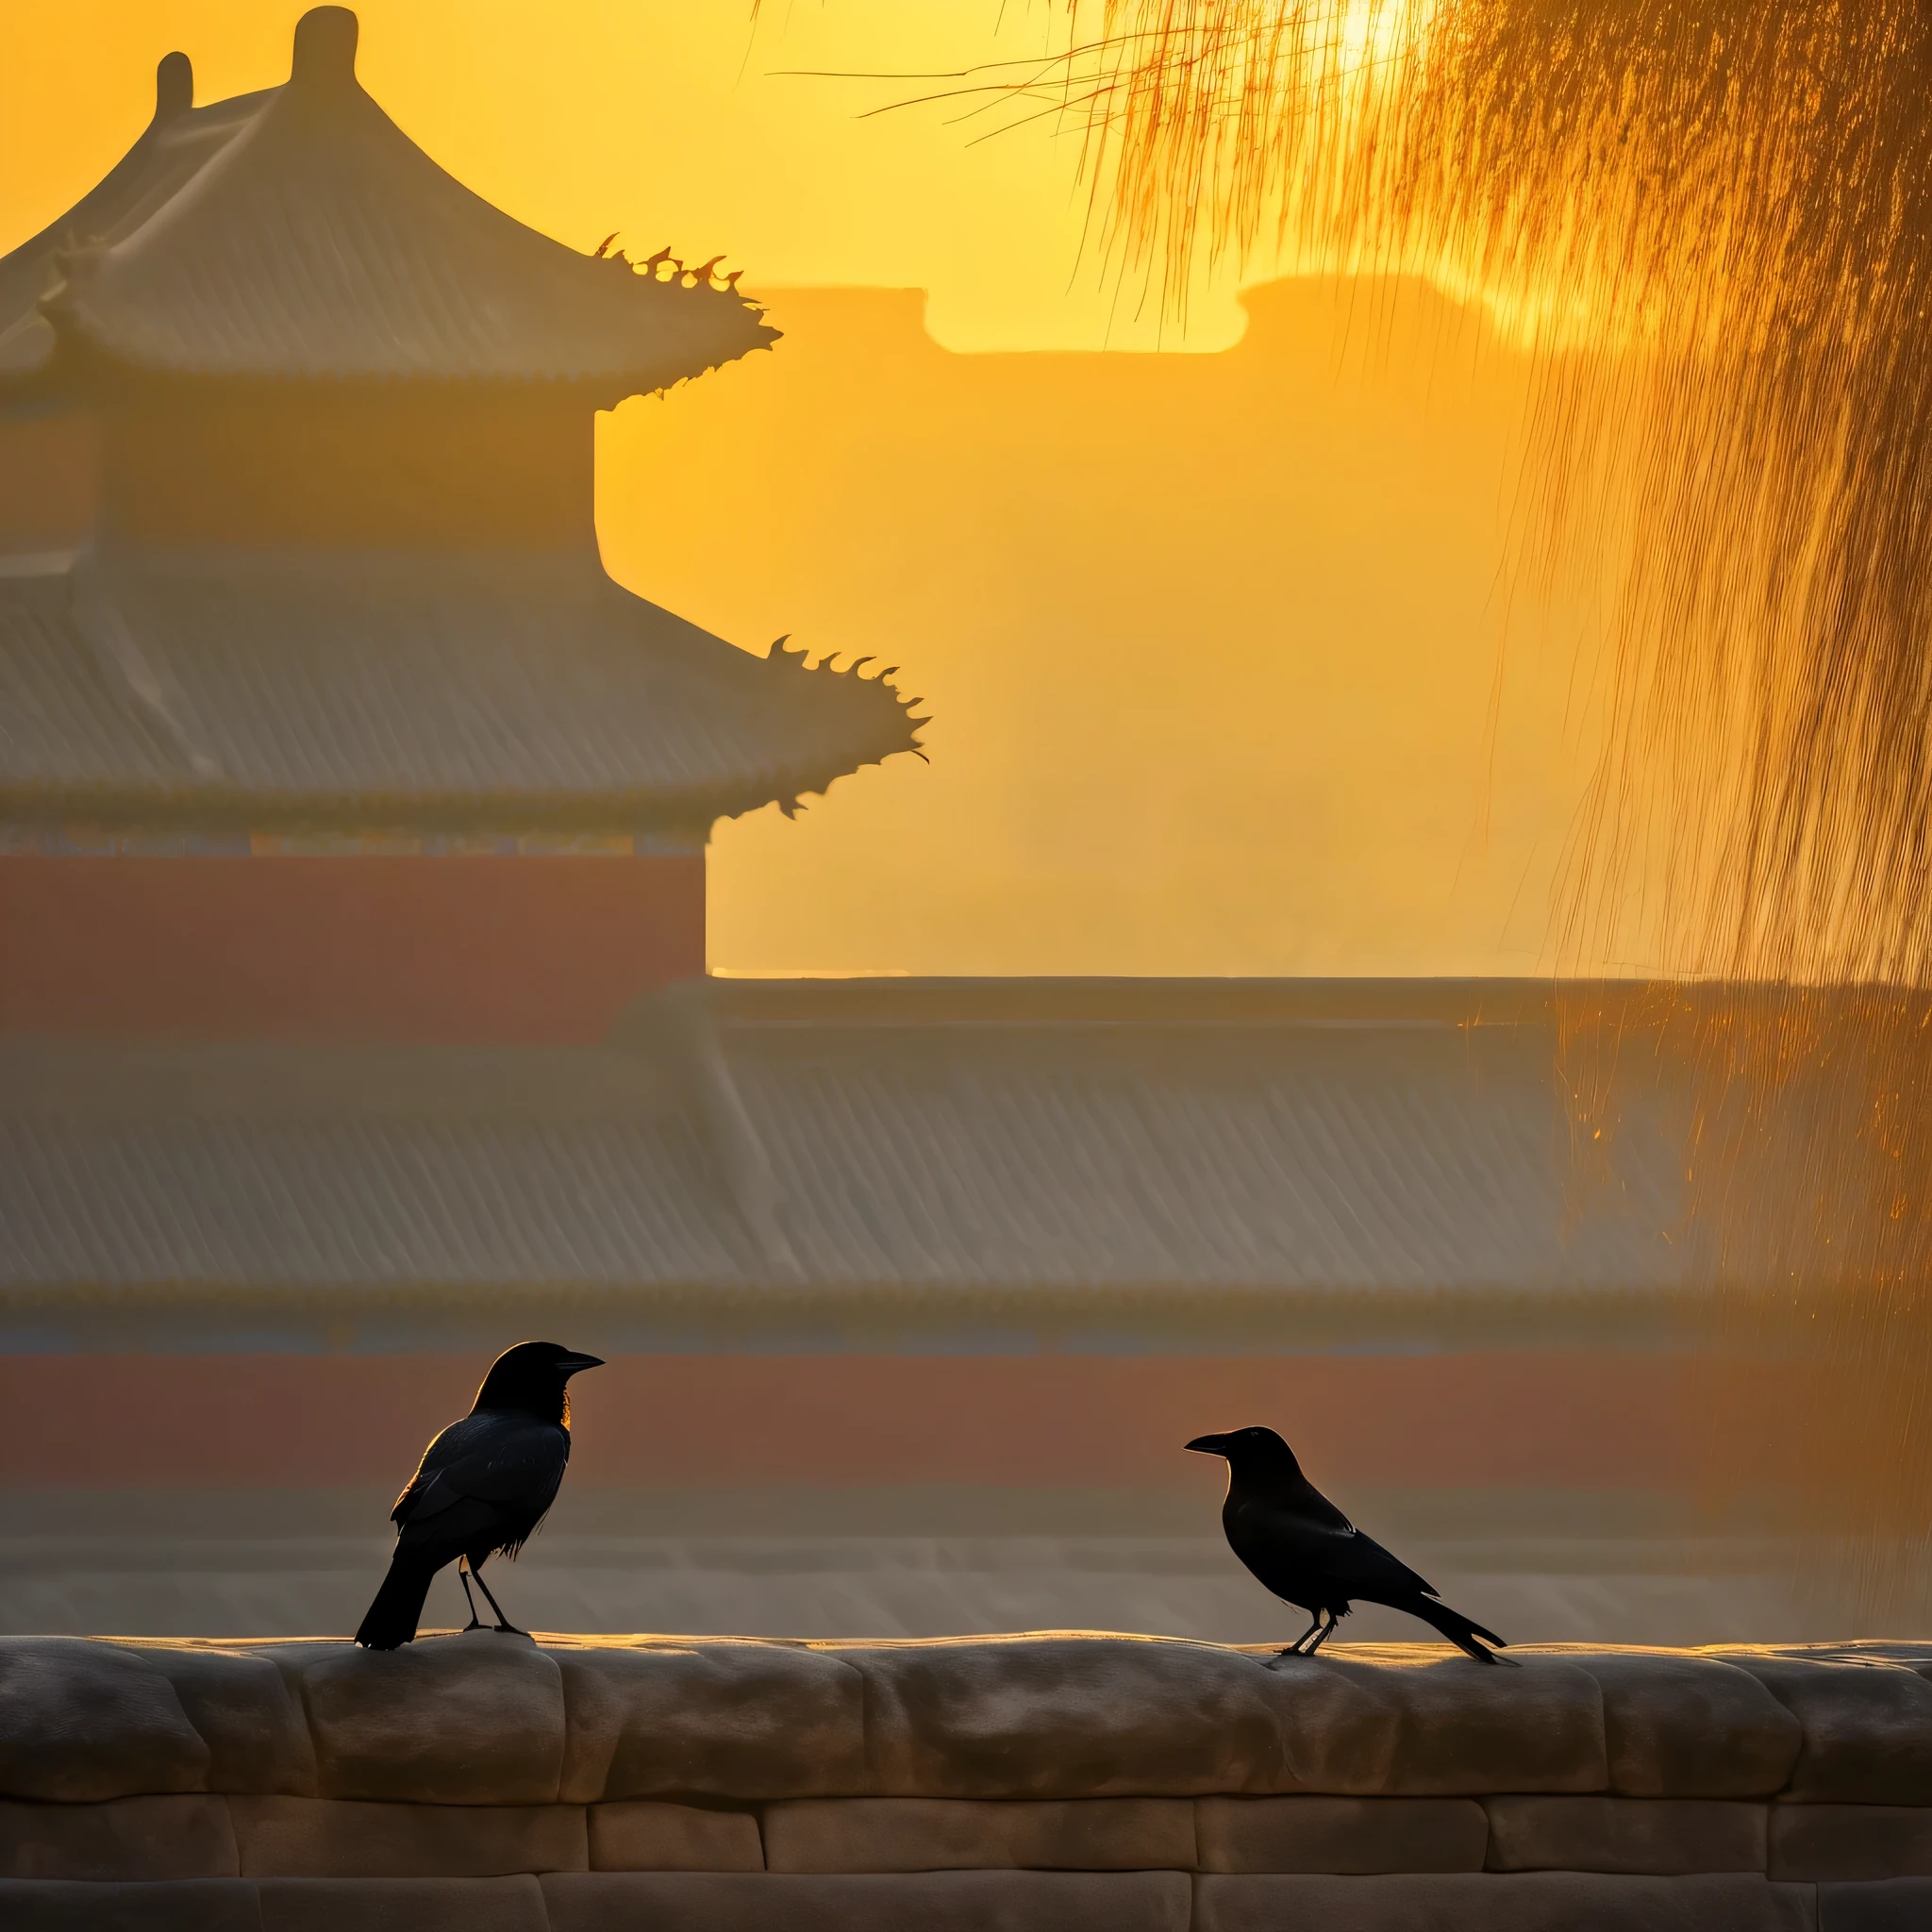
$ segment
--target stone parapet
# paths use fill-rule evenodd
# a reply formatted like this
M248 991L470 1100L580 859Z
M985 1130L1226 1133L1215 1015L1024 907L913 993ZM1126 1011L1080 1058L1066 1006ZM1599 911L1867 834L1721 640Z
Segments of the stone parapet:
M379 1656L333 1641L261 1643L0 1639L0 1921L12 1927L218 1928L591 1932L647 1924L657 1932L997 1928L1009 1932L1272 1932L1307 1923L1349 1932L1607 1926L1874 1932L1932 1924L1932 1646L1874 1644L1696 1651L1523 1649L1520 1670L1488 1670L1439 1646L1337 1646L1313 1658L1154 1639L1055 1633L930 1642L802 1643L738 1640L437 1637Z

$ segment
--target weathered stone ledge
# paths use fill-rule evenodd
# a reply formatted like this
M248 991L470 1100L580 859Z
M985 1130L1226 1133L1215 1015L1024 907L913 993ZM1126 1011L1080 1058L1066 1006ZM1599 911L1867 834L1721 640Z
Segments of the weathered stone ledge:
M1436 1646L1338 1647L1311 1659L1152 1639L1064 1635L906 1643L815 1643L657 1638L525 1641L474 1634L372 1656L337 1641L247 1643L0 1639L0 1918L10 1927L317 1927L612 1929L1003 1927L1012 1932L1262 1932L1262 1928L1769 1927L1857 1932L1932 1922L1932 1646L1877 1644L1690 1651L1524 1649L1520 1671L1487 1670Z
M1506 1795L1484 1799L1239 1798L1019 1801L897 1798L783 1801L742 1808L690 1807L652 1800L540 1807L432 1806L284 1797L171 1795L73 1805L0 1801L0 1877L136 1883L210 1878L477 1878L549 1874L678 1872L879 1874L970 1870L1368 1875L1566 1871L1642 1877L1743 1872L1783 1882L1863 1881L1908 1874L1932 1879L1932 1807Z

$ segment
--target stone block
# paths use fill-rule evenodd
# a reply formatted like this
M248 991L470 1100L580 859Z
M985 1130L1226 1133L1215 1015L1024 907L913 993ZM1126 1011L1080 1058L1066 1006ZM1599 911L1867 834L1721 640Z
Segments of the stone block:
M766 1866L774 1873L860 1874L985 1869L1074 1871L1193 1870L1196 1860L1193 1806L1188 1799L1091 1799L1062 1801L994 1801L911 1798L800 1800L768 1807L762 1819Z
M210 1755L164 1674L141 1657L112 1645L74 1638L0 1638L0 1796L70 1803L204 1790Z
M1739 1647L1716 1652L1759 1679L1800 1722L1804 1740L1786 1794L1821 1802L1932 1805L1932 1683L1913 1671L1894 1664L1831 1662Z
M507 1807L391 1803L280 1797L237 1798L229 1800L242 1875L264 1877L481 1877L589 1869L584 1808L571 1806Z
M161 1673L173 1687L190 1723L210 1749L206 1788L220 1792L312 1794L315 1788L315 1759L299 1694L270 1657L215 1644L133 1641L125 1647Z
M1245 1786L1223 1784L1222 1791L1380 1795L1389 1789L1401 1741L1403 1724L1401 1703L1359 1671L1333 1669L1326 1657L1281 1657L1273 1647L1244 1652L1262 1671L1265 1695L1277 1722L1281 1742L1281 1761L1274 1774Z
M708 1808L650 1800L627 1800L591 1806L589 1810L590 1868L601 1872L682 1872L755 1873L765 1869L758 1819L748 1812Z
M144 1883L0 1881L0 1924L9 1932L263 1932L256 1887L238 1878Z
M569 1746L560 1794L573 1802L661 1796L702 1796L746 1801L864 1790L863 1687L858 1674L837 1658L799 1644L706 1641L675 1643L553 1645L552 1653L561 1672L569 1721Z
M1798 1719L1752 1674L1714 1656L1654 1649L1608 1649L1567 1644L1540 1646L1518 1655L1557 1656L1591 1674L1603 1697L1609 1786L1614 1793L1635 1797L1767 1798L1785 1790L1797 1760L1804 1734Z
M1404 1874L1374 1876L1203 1876L1197 1879L1192 1932L1810 1932L1816 1928L1813 1887L1773 1884L1757 1875L1726 1874L1674 1878L1548 1873L1513 1874Z
M868 1794L1031 1799L1280 1790L1288 1777L1277 1708L1281 1694L1257 1658L1212 1646L1139 1638L1019 1636L1005 1638L837 1646L836 1654L864 1679Z
M287 1878L259 1880L257 1885L260 1903L259 1932L549 1932L543 1896L535 1876L488 1878Z
M1321 1676L1337 1679L1371 1709L1366 1715L1344 1704L1323 1713L1326 1736L1291 1714L1284 1719L1290 1768L1304 1789L1348 1795L1480 1795L1495 1791L1600 1792L1608 1785L1603 1699L1591 1674L1562 1657L1530 1653L1517 1669L1480 1665L1446 1645L1346 1645L1310 1658L1282 1657L1268 1672L1289 1699L1307 1695Z
M1480 1872L1485 1864L1489 1826L1482 1806L1470 1799L1361 1798L1307 1795L1268 1798L1202 1798L1195 1801L1199 1866L1206 1873L1351 1874Z
M12 1878L134 1881L232 1877L240 1875L236 1843L225 1804L221 1798L187 1794L129 1798L82 1805L0 1801L0 1876Z
M1818 1886L1819 1932L1922 1932L1932 1924L1932 1878L1905 1878L1869 1883L1823 1883Z
M553 1932L1190 1932L1190 1877L1180 1873L1076 1874L1024 1872L950 1872L912 1874L821 1876L786 1874L639 1874L554 1877L541 1880Z
M1588 1796L1500 1796L1485 1799L1490 1829L1489 1869L1497 1872L1570 1871L1587 1873L1664 1875L1743 1872L1765 1874L1767 1861L1766 1806L1739 1801L1649 1799Z
M526 1640L475 1633L421 1640L391 1652L370 1652L349 1645L300 1646L295 1667L314 1744L319 1795L325 1797L465 1805L538 1805L557 1801L564 1755L565 1709L561 1676L556 1662Z
M1769 1870L1774 1877L1796 1880L1877 1880L1910 1877L1932 1878L1932 1808L1859 1805L1781 1804L1770 1808Z

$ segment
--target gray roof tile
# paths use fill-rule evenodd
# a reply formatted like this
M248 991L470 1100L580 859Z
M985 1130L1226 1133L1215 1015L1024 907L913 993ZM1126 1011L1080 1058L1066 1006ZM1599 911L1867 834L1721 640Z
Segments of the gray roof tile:
M781 651L761 661L610 583L592 556L238 554L222 552L83 558L72 579L0 579L0 809L29 816L131 817L145 823L324 821L687 826L827 786L835 776L913 746L913 729L890 685L803 664Z
M0 1052L0 1284L15 1298L92 1291L232 1291L269 1300L292 1291L760 1291L1018 1296L1043 1291L1304 1291L1421 1295L1653 1293L1679 1283L1680 1147L1666 1111L1631 1119L1605 1180L1579 1191L1554 1078L1555 1031L1537 1019L1497 1026L1326 1025L1315 995L1285 986L1274 1015L1202 1024L1203 992L1178 981L1155 1017L1102 1028L993 1016L972 1024L795 999L791 991L694 990L659 1003L658 1029L595 1050L12 1046ZM775 1263L746 1207L745 1148L722 1136L706 1080L733 1086L788 1253ZM708 1029L716 1052L685 1055L691 1028Z

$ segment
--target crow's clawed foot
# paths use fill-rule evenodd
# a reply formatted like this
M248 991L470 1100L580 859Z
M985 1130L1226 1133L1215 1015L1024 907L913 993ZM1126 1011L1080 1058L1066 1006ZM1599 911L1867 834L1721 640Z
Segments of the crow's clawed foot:
M1312 1638L1316 1648L1326 1634L1323 1621L1323 1612L1317 1611L1309 1627L1291 1644L1277 1653L1278 1657L1313 1655L1312 1648L1305 1648ZM1332 1620L1326 1627L1332 1629Z

